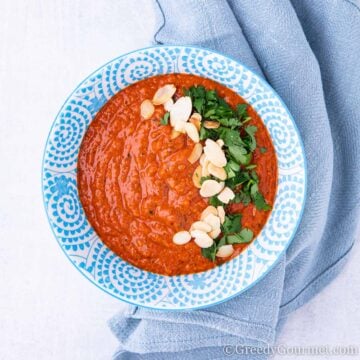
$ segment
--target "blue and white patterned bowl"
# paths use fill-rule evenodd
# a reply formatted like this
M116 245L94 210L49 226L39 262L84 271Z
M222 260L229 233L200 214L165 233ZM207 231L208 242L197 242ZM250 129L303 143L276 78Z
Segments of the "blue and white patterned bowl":
M306 182L306 171L304 151L297 128L289 112L279 97L267 83L238 62L212 51L194 47L172 46L159 46L140 50L121 56L103 66L85 79L68 98L54 121L45 148L42 172L44 202L49 221L57 241L71 262L93 283L111 295L126 302L151 308L172 310L204 308L227 300L252 286L271 269L292 240L300 220L305 202ZM270 132L277 154L279 170L279 179L276 200L268 222L254 242L236 258L214 269L197 274L168 277L141 270L124 261L103 244L86 218L78 196L76 173L79 147L88 126L100 108L116 93L130 84L151 76L176 72L195 74L215 80L237 92L251 104L261 117Z

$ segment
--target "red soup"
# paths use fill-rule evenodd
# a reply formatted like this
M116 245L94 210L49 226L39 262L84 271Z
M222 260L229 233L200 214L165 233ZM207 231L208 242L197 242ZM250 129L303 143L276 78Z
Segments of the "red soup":
M204 255L202 250L193 239L180 246L173 241L174 235L180 231L188 231L194 222L201 219L201 214L209 205L210 199L200 195L199 188L194 185L193 175L199 164L200 159L191 164L188 159L196 144L186 133L175 132L170 124L163 105L154 106L153 113L150 105L149 116L143 117L140 108L144 100L152 99L157 90L167 84L175 85L176 90L170 103L184 96L191 87L202 87L221 98L233 109L246 102L239 95L215 81L189 74L167 74L153 77L140 81L120 91L103 106L89 126L81 145L78 161L78 187L80 199L89 221L103 242L124 260L144 270L166 275L174 275L194 273L210 269L237 256L250 242L232 242L232 254L226 257L215 256L212 260ZM240 164L240 171L251 173L257 178L257 186L264 202L269 205L267 210L255 206L249 186L254 182L248 181L247 200L238 196L236 201L222 204L227 214L241 214L241 227L251 230L254 238L261 230L268 219L275 196L277 184L277 161L271 138L264 124L252 107L248 104L246 117L243 122L257 130L255 134L256 146L252 151L250 164ZM221 127L211 129L218 120L211 110L202 115L201 126L207 121L210 127L209 134L215 134ZM246 183L240 181L232 191L244 191ZM211 96L203 98L212 106ZM193 103L198 109L201 104L193 99ZM224 227L220 234L215 242L222 238ZM198 143L205 146L205 138ZM201 181L208 180L211 176L205 176ZM195 106L191 112L197 112Z

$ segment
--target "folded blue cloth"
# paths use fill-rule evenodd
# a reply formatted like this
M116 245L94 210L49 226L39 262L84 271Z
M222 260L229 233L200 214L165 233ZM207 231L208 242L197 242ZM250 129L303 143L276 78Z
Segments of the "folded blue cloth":
M158 0L160 27L155 36L156 42L162 44L192 44L217 50L239 60L268 81L283 99L294 117L304 142L308 168L308 192L305 211L298 232L286 254L272 271L250 290L225 303L200 311L170 313L130 307L110 321L111 328L121 343L115 359L220 359L229 357L223 351L223 345L245 345L259 347L273 344L280 325L289 313L303 304L316 294L338 274L347 258L357 234L360 217L360 18L359 2L342 0L280 0L274 1L240 0ZM251 359L263 359L261 355L251 355Z

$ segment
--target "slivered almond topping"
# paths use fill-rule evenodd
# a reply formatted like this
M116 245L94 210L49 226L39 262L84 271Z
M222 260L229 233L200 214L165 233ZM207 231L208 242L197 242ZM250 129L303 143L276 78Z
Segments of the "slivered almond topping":
M213 240L206 232L199 230L194 230L190 232L191 236L193 237L195 242L199 247L203 248L207 248L213 245Z
M177 131L173 129L172 129L170 137L172 139L174 139L177 138L180 134L181 136L181 132Z
M149 119L153 114L155 110L154 106L150 100L145 100L141 103L140 108L141 116L145 119Z
M222 139L218 139L217 141L216 139L216 143L220 146L221 149L224 145L224 141Z
M195 114L192 114L189 120L189 122L190 122L195 125L198 131L200 131L201 125L201 115L197 113L193 113Z
M203 150L201 143L196 143L191 153L188 158L188 161L192 164L193 164L197 161L198 161L201 156L202 152L202 148Z
M219 248L216 254L217 257L219 257L223 258L231 256L233 254L234 250L233 246L231 244L229 245L224 245Z
M206 158L205 154L202 154L199 161L201 166L205 165L204 164L204 162Z
M215 165L219 167L223 167L226 165L227 161L224 151L221 148L216 142L208 138L205 142L204 152L209 161Z
M203 211L200 218L202 220L206 219L205 218L208 214L212 214L216 215L218 214L217 209L213 206L211 205L209 206L203 210Z
M199 133L195 125L191 123L187 122L186 124L185 122L185 130L190 139L194 142L197 143L199 142Z
M210 175L209 171L208 170L208 166L210 163L208 159L206 157L204 161L203 160L202 169L202 177L206 177Z
M200 195L203 197L210 197L215 195L221 192L224 187L224 182L218 182L214 180L205 180L202 184L200 191Z
M160 87L155 93L152 101L154 105L160 105L165 104L168 100L172 98L176 91L176 87L172 84L167 84L167 85Z
M212 230L212 231L208 233L211 238L215 239L219 236L221 232L221 228L216 228L218 229Z
M192 177L192 180L195 187L200 189L201 187L200 181L201 179L201 173L202 169L200 165L195 169L195 170Z
M199 230L203 231L207 233L211 231L212 231L212 226L207 223L203 221L195 221L191 226L190 230Z
M196 119L201 122L202 118L201 114L195 112L195 113L192 114L191 117L192 118Z
M169 112L171 109L174 103L175 102L171 99L173 98L171 98L165 102L164 105L164 109Z
M204 127L208 129L214 129L219 128L220 124L219 122L215 121L206 120L204 123Z
M185 133L186 132L185 129L185 122L181 121L180 121L176 123L175 122L174 129L174 130L181 133Z
M173 242L178 245L182 245L187 243L191 240L191 236L189 232L187 231L181 231L174 234L173 238Z
M170 111L170 124L175 127L175 125L179 122L187 122L190 116L192 109L192 105L191 98L186 96L187 97L181 97L175 102Z
M220 229L220 218L217 216L213 214L208 214L203 220L203 221L211 226L211 230L215 230Z
M228 204L230 200L234 199L235 195L233 191L229 188L227 187L225 187L217 197L219 200L226 204Z
M223 224L225 220L225 211L223 207L224 206L217 206L217 212L220 219L221 224Z
M220 167L218 167L215 165L211 163L209 163L209 164L207 167L208 172L215 177L221 180L226 180L227 176L227 174L224 168Z

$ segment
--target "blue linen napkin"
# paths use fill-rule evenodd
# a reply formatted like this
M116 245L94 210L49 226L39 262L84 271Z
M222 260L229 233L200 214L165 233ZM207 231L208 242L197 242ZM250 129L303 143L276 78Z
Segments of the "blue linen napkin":
M216 50L239 60L268 81L283 99L293 115L304 142L308 168L308 192L304 214L296 236L286 254L266 277L248 291L229 301L205 310L173 313L149 310L131 306L110 320L110 325L120 344L115 359L216 359L229 358L224 352L224 345L243 345L259 347L273 344L277 333L287 314L307 302L337 275L348 257L359 230L360 208L360 4L354 0L282 0L272 1L250 0L158 0L157 4L159 15L159 29L155 35L155 41L160 44L182 44L196 45ZM250 355L250 359L263 359L264 355Z

